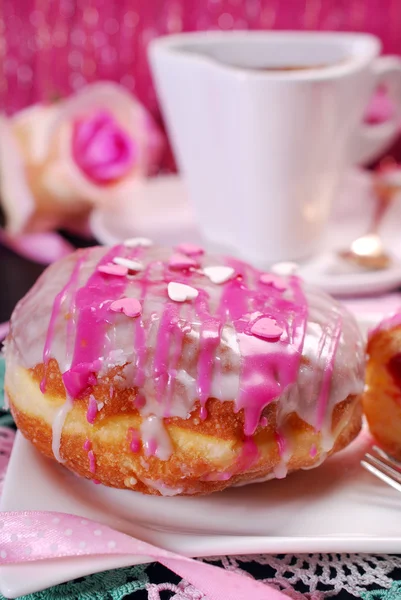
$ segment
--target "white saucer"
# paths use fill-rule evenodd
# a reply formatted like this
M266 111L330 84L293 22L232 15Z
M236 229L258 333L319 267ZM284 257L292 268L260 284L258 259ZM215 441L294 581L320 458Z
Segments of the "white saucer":
M300 273L303 278L321 287L333 295L359 295L383 293L401 286L401 203L397 201L390 210L382 229L384 241L395 257L394 265L386 270L371 272L355 269L336 258L334 250L346 247L356 237L366 232L368 227L373 204L370 191L371 185L371 177L367 171L353 169L348 172L333 208L331 220L319 255L300 265ZM148 237L162 244L173 244L179 241L189 241L202 242L183 182L179 176L171 175L138 182L136 194L117 210L113 207L96 209L91 215L91 228L95 237L103 244L112 245L134 236Z

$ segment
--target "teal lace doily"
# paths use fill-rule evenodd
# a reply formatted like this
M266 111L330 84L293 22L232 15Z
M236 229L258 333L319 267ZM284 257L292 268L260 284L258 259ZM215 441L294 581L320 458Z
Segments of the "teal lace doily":
M146 571L147 565L137 565L135 566L96 574L65 583L43 591L23 596L18 600L120 600L132 593L145 589L149 581ZM6 599L0 595L1 600Z

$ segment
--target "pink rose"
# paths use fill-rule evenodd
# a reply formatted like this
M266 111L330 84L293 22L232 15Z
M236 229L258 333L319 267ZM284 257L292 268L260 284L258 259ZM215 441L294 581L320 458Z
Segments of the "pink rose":
M74 124L73 143L73 156L76 163L89 179L100 185L106 185L127 175L137 159L137 153L136 142L120 126L111 113L105 111L101 111L90 116L79 120Z
M11 235L52 230L56 228L73 226L86 221L88 214L94 207L111 205L115 206L127 198L135 199L135 182L156 170L164 144L164 139L148 112L131 94L119 85L109 82L99 82L86 87L75 95L49 105L39 104L24 110L10 118L0 117L0 198L6 217L6 231Z

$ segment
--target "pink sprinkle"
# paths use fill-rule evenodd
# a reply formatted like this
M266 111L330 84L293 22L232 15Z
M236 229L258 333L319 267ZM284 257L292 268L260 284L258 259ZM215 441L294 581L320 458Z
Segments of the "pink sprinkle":
M110 275L121 276L126 276L128 273L128 268L124 266L120 265L113 264L109 264L107 265L101 265L97 267L97 270L102 273Z
M109 397L112 398L113 398L114 392L114 388L111 384L109 392Z
M200 411L200 418L202 421L206 419L208 415L207 410L205 406L201 406Z
M128 437L131 438L130 441L130 450L135 453L139 452L141 446L139 437L138 433L135 429L131 428L128 431Z
M89 452L91 448L91 443L89 439L87 439L84 444L83 447L85 451Z
M128 317L138 317L142 311L142 307L139 301L135 298L122 298L111 303L109 307L111 311L116 312L120 312L124 313Z
M86 416L87 420L90 424L93 424L95 420L97 413L97 404L96 400L93 395L90 395L89 400L87 412Z
M262 275L261 273L259 280L264 284L269 285L280 291L283 291L287 289L287 283L279 276L274 274L268 273L263 273Z
M178 252L188 256L199 256L204 254L204 250L202 247L192 244L188 243L184 243L179 245L175 248Z
M286 443L284 438L280 433L276 432L275 434L275 438L278 445L278 449L280 457L282 457L284 454L286 447Z
M317 448L315 444L313 444L310 451L310 455L313 459L317 454Z
M89 465L89 469L91 473L95 473L96 469L96 463L94 454L92 450L91 449L88 453Z
M261 317L255 321L252 325L250 330L251 334L261 338L266 339L270 341L278 341L283 333L283 329L277 325L276 321L268 317Z
M45 394L46 390L46 380L44 376L40 383L40 391L43 393L41 394Z
M178 254L173 254L170 258L169 263L169 267L173 269L184 269L195 268L199 266L199 263L195 260L186 255L176 253Z
M101 482L99 480L95 479L93 479L92 482L97 485L101 484Z
M260 426L263 427L267 426L268 422L267 418L264 416L262 416L260 420Z

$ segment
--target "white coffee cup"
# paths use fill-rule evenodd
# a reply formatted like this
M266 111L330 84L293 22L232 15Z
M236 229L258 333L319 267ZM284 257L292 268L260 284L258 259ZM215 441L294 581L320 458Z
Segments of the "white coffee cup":
M203 237L210 246L236 254L263 266L282 260L301 260L318 251L338 183L348 167L366 162L379 155L396 137L401 109L401 60L396 57L379 57L380 41L372 35L346 33L274 32L206 32L170 36L154 40L150 48L150 60L167 127L180 169L185 177ZM393 120L380 125L363 125L364 113L374 89L381 84L386 85L398 108Z

